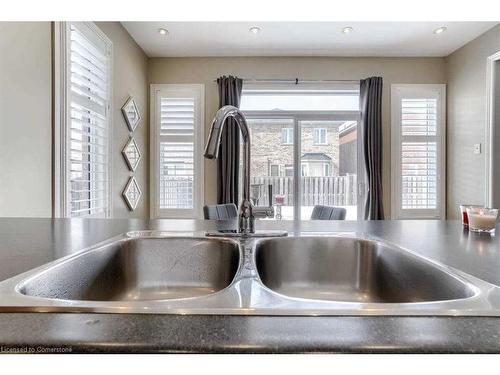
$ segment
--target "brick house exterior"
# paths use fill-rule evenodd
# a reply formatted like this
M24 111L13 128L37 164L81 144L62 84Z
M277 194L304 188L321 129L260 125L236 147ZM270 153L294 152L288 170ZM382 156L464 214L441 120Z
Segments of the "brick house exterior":
M249 121L252 142L251 171L251 176L286 176L293 172L293 122L289 120L259 120L251 119ZM339 174L339 133L338 128L343 122L333 121L331 122L302 122L301 167L303 176L335 176Z

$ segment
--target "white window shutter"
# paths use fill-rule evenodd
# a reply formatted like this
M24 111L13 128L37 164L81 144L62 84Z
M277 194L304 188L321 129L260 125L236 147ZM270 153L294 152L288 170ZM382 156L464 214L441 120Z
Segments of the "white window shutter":
M203 176L202 160L203 144L203 85L153 85L157 88L152 90L152 102L154 106L155 119L153 126L152 140L155 151L152 167L155 178L154 184L152 217L185 217L194 218L199 217L203 200L202 194Z
M445 178L444 163L445 141L445 85L392 85L392 92L392 183L392 213L393 218L444 218L445 195L444 190Z
M93 216L109 217L110 203L110 132L111 124L110 120L111 90L111 43L93 23L76 22L66 24L66 52L67 60L66 64L67 84L67 116L64 135L66 148L65 170L66 174L66 216L72 217Z

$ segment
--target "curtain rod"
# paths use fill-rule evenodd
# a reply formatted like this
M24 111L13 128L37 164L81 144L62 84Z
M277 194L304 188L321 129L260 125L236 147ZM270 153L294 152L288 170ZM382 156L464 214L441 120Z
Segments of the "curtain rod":
M293 83L297 84L302 83L359 83L359 80L331 80L327 79L323 80L303 80L298 78L290 79L262 79L246 78L242 78L243 82L249 82L280 83ZM217 82L216 78L213 82Z

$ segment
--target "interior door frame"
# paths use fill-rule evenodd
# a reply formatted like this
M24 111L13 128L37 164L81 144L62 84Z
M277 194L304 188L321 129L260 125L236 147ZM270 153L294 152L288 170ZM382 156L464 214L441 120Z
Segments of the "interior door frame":
M500 95L500 92L496 94L495 85L496 76L494 67L496 63L500 63L500 50L487 58L486 79L487 89L487 114L485 130L485 206L491 207L493 203L494 181L494 164L493 159L495 151L495 129L494 122L495 112L494 103L495 95Z

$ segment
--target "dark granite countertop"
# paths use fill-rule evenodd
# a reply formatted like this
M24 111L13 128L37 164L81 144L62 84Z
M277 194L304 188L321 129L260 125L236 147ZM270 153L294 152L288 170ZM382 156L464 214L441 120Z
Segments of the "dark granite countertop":
M0 313L0 353L15 350L23 352L71 351L76 352L500 352L500 319L487 317L328 317L192 316L128 314L22 313ZM173 231L213 230L218 224L213 222L190 220L62 219L24 219L0 218L0 281L127 231L146 229ZM298 223L290 222L258 221L258 228L298 231L359 232L376 236L500 286L500 238L464 232L459 221L437 221L305 222Z

